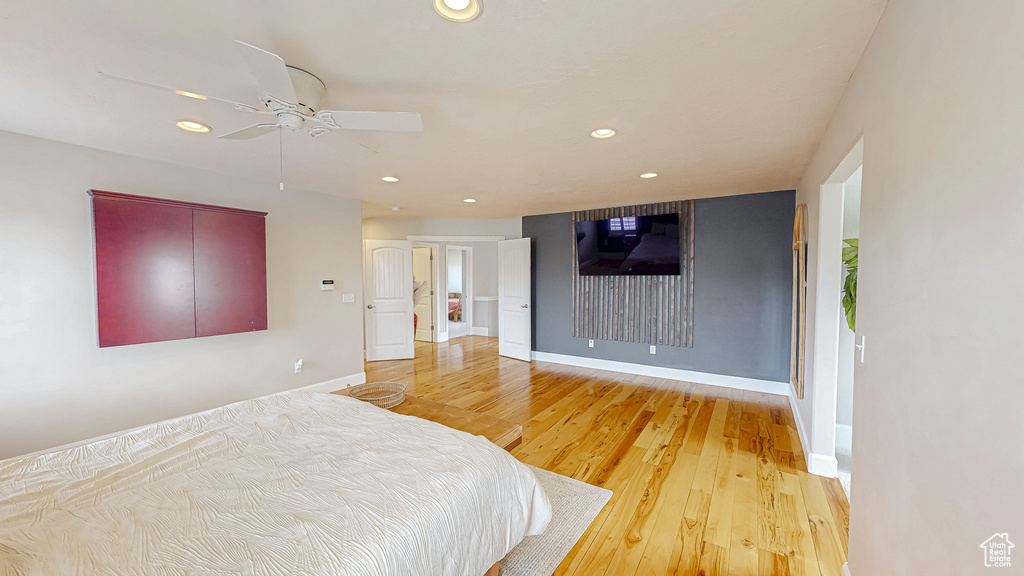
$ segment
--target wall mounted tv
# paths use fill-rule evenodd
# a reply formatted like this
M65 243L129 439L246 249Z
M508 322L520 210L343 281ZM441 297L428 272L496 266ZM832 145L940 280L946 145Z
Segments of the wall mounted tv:
M680 217L678 213L660 215L623 217L600 220L580 221L575 224L579 275L587 276L679 275L681 258L680 227Z

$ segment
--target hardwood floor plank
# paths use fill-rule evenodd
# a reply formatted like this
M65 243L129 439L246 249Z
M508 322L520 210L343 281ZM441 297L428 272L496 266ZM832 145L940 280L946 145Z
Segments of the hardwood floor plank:
M823 576L841 576L841 568L846 559L846 555L842 546L838 530L819 477L807 474L799 476L801 486L804 496L809 524L820 571Z
M756 454L748 450L737 449L735 456L735 479L733 483L734 496L731 541L729 552L729 574L735 576L756 576L759 570L758 537L758 525L757 521L759 505ZM738 445L749 444L756 433L742 427ZM751 413L745 410L744 414Z
M783 522L784 530L784 537L790 573L796 576L820 576L820 570L811 534L811 529L803 498L802 490L798 475L784 473L780 497L780 516Z
M825 491L832 514L843 549L844 557L848 554L849 510L849 502L843 489L841 484L837 478L830 478L818 477Z

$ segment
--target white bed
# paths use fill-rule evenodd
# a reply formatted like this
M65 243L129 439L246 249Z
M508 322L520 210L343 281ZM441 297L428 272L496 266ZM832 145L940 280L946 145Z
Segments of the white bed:
M291 392L222 407L67 450L0 461L0 574L263 574L422 576L481 576L524 537L542 532L552 517L548 501L530 469L482 437L476 437L421 419L394 414L344 396Z

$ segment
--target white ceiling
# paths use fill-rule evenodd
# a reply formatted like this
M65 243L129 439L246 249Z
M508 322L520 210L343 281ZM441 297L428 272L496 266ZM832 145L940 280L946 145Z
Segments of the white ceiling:
M793 188L815 149L885 5L885 0L700 0L485 0L482 16L467 24L452 23L435 14L431 0L173 1L37 0L5 3L0 10L0 129L257 179L275 187L278 180L278 142L275 136L231 142L214 137L254 123L255 116L215 102L205 102L103 79L99 71L256 104L254 89L232 40L255 44L322 78L328 90L323 109L420 111L425 129L422 133L345 132L380 153L367 159L358 146L330 133L313 142L303 131L284 134L285 178L287 185L364 200L364 215L392 215L391 206L401 206L401 216L512 216L654 201ZM173 125L183 117L203 121L215 129L209 136L186 133ZM588 133L605 125L619 131L611 140L594 140ZM402 178L396 185L380 182L385 174ZM660 177L641 181L639 173L657 171Z

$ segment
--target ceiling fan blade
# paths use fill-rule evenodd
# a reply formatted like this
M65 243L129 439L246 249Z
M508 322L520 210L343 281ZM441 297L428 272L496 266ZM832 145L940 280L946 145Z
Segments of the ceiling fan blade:
M292 82L283 59L277 55L240 41L236 40L242 55L260 90L260 96L263 97L263 93L293 105L297 103L297 99Z
M245 104L213 96L187 91L177 89L161 85L141 81L123 77L99 71L98 74L105 78L138 86L146 87L174 93L178 95L201 100L209 100L221 102L232 105L238 109L253 112L262 112L255 107Z
M337 127L344 129L363 130L394 131L419 132L423 131L422 119L419 113L411 112L342 111L323 110L317 113L316 118L327 125L333 124Z
M268 124L259 124L219 136L220 139L226 139L245 140L254 138L271 133L278 128L278 124Z
M342 154L346 159L353 160L366 160L378 154L377 151L351 138L340 132L328 130L329 133L323 133L321 136L315 137L318 142L327 142L327 145Z

